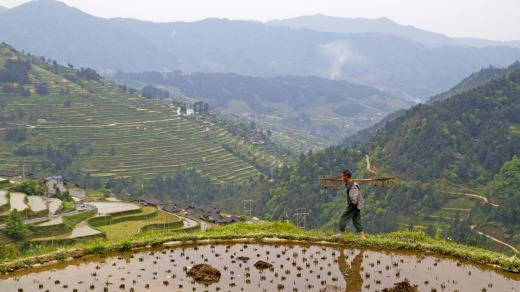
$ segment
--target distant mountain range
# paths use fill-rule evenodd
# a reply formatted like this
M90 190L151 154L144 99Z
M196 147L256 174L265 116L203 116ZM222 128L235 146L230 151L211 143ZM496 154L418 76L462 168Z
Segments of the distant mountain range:
M373 19L357 18L343 18L320 15L315 15L311 16L304 16L290 19L280 20L273 20L266 23L267 25L288 27L296 29L307 29L317 31L343 34L378 33L393 35L403 37L421 43L430 47L455 46L460 46L461 43L444 35L430 32L416 28L412 26L402 26L386 18Z
M222 19L210 19L194 22L155 23L128 19L104 19L86 14L61 2L50 0L42 0L29 2L1 13L0 21L0 40L24 51L53 58L62 64L71 63L77 66L93 68L103 74L115 73L118 69L130 72L152 71L219 72L262 77L287 76L315 76L372 86L415 101L423 101L436 94L445 91L473 72L489 66L507 66L520 58L520 49L506 46L481 48L461 46L461 41L410 27L403 27L385 19L372 20L362 19L340 19L318 15L282 21L273 21L266 24L252 21L233 21ZM324 30L328 26L336 31Z
M303 16L290 19L269 21L265 24L275 26L283 26L298 29L306 29L318 31L346 34L359 33L380 33L404 37L423 44L430 47L455 46L489 47L496 46L506 46L520 48L520 40L514 41L495 41L472 38L450 38L444 35L416 28L413 26L402 26L386 18L373 19L357 18L342 18L318 15L312 16Z

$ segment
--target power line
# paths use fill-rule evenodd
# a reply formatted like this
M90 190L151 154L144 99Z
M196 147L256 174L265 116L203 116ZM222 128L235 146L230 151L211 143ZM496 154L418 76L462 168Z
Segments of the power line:
M296 220L297 226L298 228L305 229L306 223L306 217L309 216L309 211L308 213L307 209L301 208L299 208L293 216L296 216Z
M242 201L244 204L244 214L251 216L252 212L252 203L255 201L251 199L247 199L249 200L242 200ZM247 207L247 203L249 203L249 207Z

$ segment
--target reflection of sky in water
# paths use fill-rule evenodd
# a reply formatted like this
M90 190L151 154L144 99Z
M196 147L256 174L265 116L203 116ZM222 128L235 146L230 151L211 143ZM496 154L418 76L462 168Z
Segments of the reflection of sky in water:
M322 289L340 288L340 291L361 289L365 291L383 290L407 279L421 291L430 291L434 288L438 291L517 291L520 284L520 274L505 273L496 271L484 266L475 266L451 259L434 257L426 257L417 252L378 251L371 249L364 250L331 246L273 245L241 244L230 244L189 246L166 249L143 250L133 254L129 252L109 257L89 257L33 269L30 273L26 271L19 271L11 275L0 276L1 292L16 291L21 287L25 291L47 290L52 291L74 291L104 291L105 286L110 291L128 291L132 288L136 291L195 291L214 291L218 288L222 291L318 291ZM222 272L221 280L212 284L197 283L185 272L194 265L202 263L209 264ZM260 260L273 264L273 269L259 270L253 265ZM240 260L245 256L250 260Z

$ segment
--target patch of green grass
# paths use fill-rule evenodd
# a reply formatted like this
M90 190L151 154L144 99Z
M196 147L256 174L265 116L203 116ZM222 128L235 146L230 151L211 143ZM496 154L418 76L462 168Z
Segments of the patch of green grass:
M312 230L301 230L292 224L283 222L268 222L261 224L237 223L225 226L213 228L205 231L189 232L174 232L162 231L148 232L132 236L85 242L80 242L69 247L76 250L80 249L86 254L102 254L124 250L136 247L157 246L170 241L193 242L201 240L221 240L244 239L253 242L271 238L310 242L329 242L347 246L370 247L376 247L388 249L400 249L424 251L431 251L460 258L478 263L490 264L507 271L520 273L520 259L480 248L467 246L446 240L432 238L420 231L416 232L402 231L384 234L367 234L367 240L362 241L358 240L356 235L351 233L347 234L344 239L331 239L332 231ZM0 266L0 270L20 267L22 262L28 261L28 258L24 258Z
M443 205L443 207L448 208L466 209L470 209L474 207L475 205L475 199L470 198L466 197L458 197L451 199Z
M73 202L70 202L62 201L62 208L60 209L60 213L64 213L71 212L75 210L75 207Z
M157 212L156 216L150 216L150 218L143 220L126 221L113 224L105 225L96 227L96 229L106 233L108 239L122 238L137 234L141 228L147 225L154 224L166 224L179 221L181 219L177 216L169 213L163 212ZM149 207L143 208L143 212L155 211L156 209Z
M73 227L82 221L86 220L87 218L91 217L97 213L97 209L95 209L90 211L84 212L70 216L65 216L64 215L63 220L68 226Z

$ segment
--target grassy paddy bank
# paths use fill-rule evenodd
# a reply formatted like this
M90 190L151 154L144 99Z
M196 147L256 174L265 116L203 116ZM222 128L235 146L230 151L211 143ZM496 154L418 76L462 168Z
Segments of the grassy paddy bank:
M269 222L261 224L238 223L222 227L212 228L205 231L179 232L169 232L161 231L147 232L133 236L102 240L79 242L58 247L47 247L40 250L41 254L22 258L4 258L0 266L0 272L7 272L29 267L50 261L63 260L71 257L75 258L90 254L104 254L151 246L159 246L172 242L192 244L198 242L230 240L244 240L250 242L260 242L274 239L292 241L303 241L311 244L314 242L322 244L327 242L360 248L362 247L421 251L425 253L432 252L455 257L472 262L490 265L498 269L516 273L520 273L520 259L516 256L511 257L503 254L476 247L467 246L444 240L431 238L422 232L413 232L403 231L385 234L368 234L366 241L359 241L355 235L347 234L343 240L331 239L332 231L306 230L301 230L289 223L277 222Z

